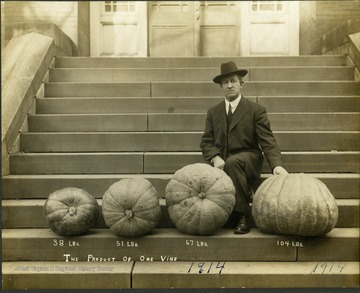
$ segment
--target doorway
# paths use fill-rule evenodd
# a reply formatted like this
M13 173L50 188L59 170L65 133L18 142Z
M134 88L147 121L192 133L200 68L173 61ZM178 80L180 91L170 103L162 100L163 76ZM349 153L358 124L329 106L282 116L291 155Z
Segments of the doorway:
M91 1L90 9L91 25L91 56L98 56L169 57L183 57L206 56L211 57L234 56L292 55L299 55L299 1Z

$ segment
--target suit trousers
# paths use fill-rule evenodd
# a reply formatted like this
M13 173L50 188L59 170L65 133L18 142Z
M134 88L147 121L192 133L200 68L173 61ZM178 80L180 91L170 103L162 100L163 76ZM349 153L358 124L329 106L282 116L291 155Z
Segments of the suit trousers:
M260 178L263 163L264 159L262 153L256 152L242 152L230 156L226 159L225 163L224 170L227 174L232 180L236 190L236 195L235 193L236 201L234 211L248 215L250 215L251 212L249 203L251 199L251 191L250 189L253 185L258 183Z

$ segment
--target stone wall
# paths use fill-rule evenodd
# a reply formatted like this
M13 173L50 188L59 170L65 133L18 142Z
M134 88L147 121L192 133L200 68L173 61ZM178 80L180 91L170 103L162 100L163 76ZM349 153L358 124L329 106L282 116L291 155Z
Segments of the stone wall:
M347 54L349 51L350 39L350 35L360 32L360 19L357 21L353 20L349 20L343 23L342 25L338 26L334 29L323 35L322 40L322 54L333 54L331 55Z
M1 1L1 51L3 52L4 47L5 43L5 6L4 1Z
M71 38L74 43L79 47L79 56L90 56L90 51L89 6L89 2L63 1L5 1L5 33L6 43L10 40L13 35L13 25L21 23L52 23L56 25L67 35Z
M300 39L299 44L299 51L301 55L306 55L311 54L312 48L319 46L320 39L316 37L316 2L312 1L301 1L300 4L300 24L299 35Z
M18 151L19 133L26 121L27 113L31 112L34 104L35 98L41 86L45 76L55 55L54 39L48 36L31 32L31 33L12 38L3 53L4 62L2 65L2 94L1 105L2 127L2 174L5 175L9 173L9 157L10 153Z
M83 2L78 2L78 50L79 56L90 56L90 3L87 1L81 1Z
M48 69L54 66L54 56L74 56L77 49L71 39L52 23L27 23L14 25L14 36L2 52L2 96L1 102L2 130L2 175L9 174L9 154L19 151L19 132L23 131L27 131L27 117L28 113L34 114L35 106L35 98L42 98L44 93L44 83L48 81Z
M300 54L303 55L322 54L322 36L348 20L358 20L360 13L360 1L353 0L349 1L343 0L345 1L300 1Z

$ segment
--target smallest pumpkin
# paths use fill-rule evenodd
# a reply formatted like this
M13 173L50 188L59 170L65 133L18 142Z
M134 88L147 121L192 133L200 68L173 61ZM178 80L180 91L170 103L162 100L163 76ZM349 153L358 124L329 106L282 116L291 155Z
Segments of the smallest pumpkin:
M84 190L72 187L68 187L56 191L50 194L44 205L44 217L51 230L58 234L64 236L79 235L88 231L96 222L98 218L100 209L97 200Z

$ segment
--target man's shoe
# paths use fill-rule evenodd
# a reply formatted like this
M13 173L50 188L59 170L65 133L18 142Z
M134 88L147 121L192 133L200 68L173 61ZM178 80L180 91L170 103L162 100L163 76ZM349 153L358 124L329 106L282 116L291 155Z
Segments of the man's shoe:
M245 234L249 233L250 229L249 225L249 221L247 217L244 215L243 214L240 218L239 222L234 231L234 234Z

